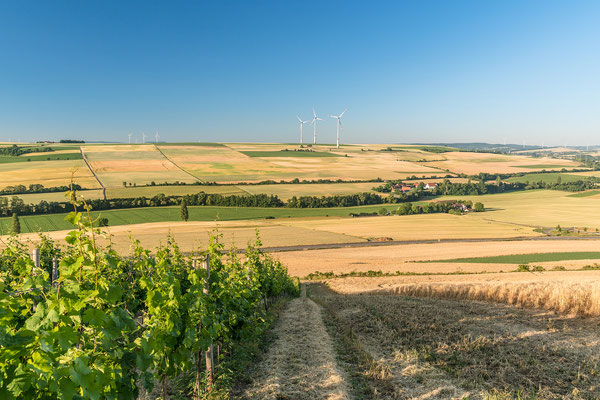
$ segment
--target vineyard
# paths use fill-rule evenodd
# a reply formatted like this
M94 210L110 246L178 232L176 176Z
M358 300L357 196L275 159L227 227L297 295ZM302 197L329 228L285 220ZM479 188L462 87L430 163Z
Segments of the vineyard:
M12 237L0 253L0 399L72 399L201 398L226 396L232 377L232 358L243 343L259 336L265 328L265 316L270 303L281 295L298 295L298 284L290 278L285 267L262 252L260 240L247 248L242 258L233 252L225 254L217 233L212 237L207 250L189 256L182 253L171 237L153 253L133 241L135 249L131 257L123 257L109 246L102 248L96 243L103 233L94 228L89 206L73 197L75 210L66 217L77 228L66 236L66 246L59 246L45 237L32 256L25 244Z

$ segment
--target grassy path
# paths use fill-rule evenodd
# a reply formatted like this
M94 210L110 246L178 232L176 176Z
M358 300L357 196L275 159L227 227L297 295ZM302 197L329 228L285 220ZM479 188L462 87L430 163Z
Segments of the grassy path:
M325 328L322 318L322 308L305 296L304 289L302 297L292 300L281 313L274 329L275 339L265 356L252 374L251 383L241 396L245 398L271 400L309 400L317 399L340 400L349 399L348 390L343 374L336 364L335 353L332 342Z
M488 400L529 399L585 399L600 398L600 333L597 319L582 319L563 316L552 313L473 301L455 301L392 295L344 295L338 294L319 284L310 284L309 295L327 311L326 322L332 325L329 332L338 332L338 341L343 343L338 356L352 361L363 379L362 398L397 399L484 399Z

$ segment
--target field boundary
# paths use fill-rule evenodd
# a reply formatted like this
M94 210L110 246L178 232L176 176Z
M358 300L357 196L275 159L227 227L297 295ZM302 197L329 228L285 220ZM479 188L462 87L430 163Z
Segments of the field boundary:
M195 179L199 182L203 183L207 183L206 182L201 180L197 177L181 167L167 156L166 155L155 143L154 146L159 153L168 161L183 172L188 175Z
M83 147L79 147L82 158L90 171L101 187L103 192L103 200L107 200L106 192L106 188L93 169L89 163L87 159L83 150Z

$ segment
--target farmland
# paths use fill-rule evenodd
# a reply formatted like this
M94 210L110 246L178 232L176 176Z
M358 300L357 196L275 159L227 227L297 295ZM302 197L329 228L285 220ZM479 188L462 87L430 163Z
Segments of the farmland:
M182 221L179 205L92 211L92 218L105 217L109 224L95 240L125 256L132 255L132 238L150 250L166 244L169 234L185 254L205 249L208 238L217 233L225 249L243 248L259 236L274 258L286 265L291 276L305 280L301 297L283 301L266 352L238 386L235 398L271 399L276 398L470 398L498 400L516 398L594 398L598 392L598 336L595 322L600 315L600 299L595 290L600 282L599 190L589 185L581 192L540 189L477 195L424 196L411 203L418 208L429 202L456 200L484 203L485 213L387 215L404 204L322 208L188 206L188 221ZM328 145L299 148L293 144L261 143L163 143L137 145L109 144L80 145L86 160L61 158L81 156L78 145L54 152L26 154L32 161L0 163L0 187L40 183L47 187L70 182L72 166L78 166L74 181L87 189L79 193L88 199L151 198L159 194L179 196L202 192L227 196L275 195L284 201L293 197L346 195L367 192L382 184L377 178L439 184L445 177L456 183L473 182L477 173L525 173L507 178L503 182L577 182L595 175L570 159L470 152L438 146L383 145L344 145L340 150ZM71 227L63 214L20 215L21 238L26 248L39 244L38 230L60 244ZM19 193L24 202L64 201L64 193ZM0 234L7 235L14 226L11 217L0 219ZM350 214L379 214L352 218ZM306 183L321 178L332 182Z

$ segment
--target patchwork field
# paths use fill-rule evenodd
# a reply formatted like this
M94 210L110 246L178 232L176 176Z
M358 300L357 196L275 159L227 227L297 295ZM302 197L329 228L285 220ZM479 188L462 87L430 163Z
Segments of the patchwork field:
M462 173L472 175L482 172L491 173L507 173L530 172L533 170L540 170L544 169L549 170L566 168L567 169L580 167L580 164L569 160L550 158L535 158L523 156L482 153L460 152L447 152L440 155L446 160L423 163L426 165L447 170L454 173Z
M165 182L172 183L177 181L191 183L197 181L194 177L183 171L169 160L153 145L115 145L93 146L82 146L83 151L89 162L91 167L106 187L123 187L123 182L140 185L146 185L153 182L161 183Z

